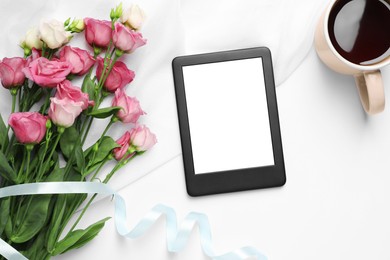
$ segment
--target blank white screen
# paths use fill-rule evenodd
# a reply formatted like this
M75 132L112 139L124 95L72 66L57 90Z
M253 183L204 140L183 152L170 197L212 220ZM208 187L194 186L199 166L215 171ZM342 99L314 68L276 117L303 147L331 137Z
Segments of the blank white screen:
M185 88L195 174L256 167L274 165L274 161L267 104L262 62L262 57L241 60L229 61L187 66L183 66L184 84Z

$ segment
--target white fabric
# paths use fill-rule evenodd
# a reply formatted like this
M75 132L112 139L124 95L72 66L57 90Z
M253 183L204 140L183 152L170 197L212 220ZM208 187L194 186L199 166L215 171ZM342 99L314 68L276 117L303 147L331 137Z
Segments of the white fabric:
M148 44L124 59L129 68L136 71L136 79L127 89L127 94L138 97L143 108L148 114L140 119L158 136L158 143L153 149L123 168L111 182L114 188L118 189L125 186L178 156L181 152L173 81L170 61L176 56L190 54L260 46L267 46L272 51L276 84L281 84L301 62L311 47L315 25L327 0L248 0L244 1L234 0L138 0L138 2L123 1L124 9L132 3L137 3L145 10L148 19L142 31L144 37L148 39ZM2 28L0 36L0 57L22 56L22 50L17 46L28 29L37 25L42 18L55 18L63 21L69 17L92 17L100 19L108 19L110 10L121 1L93 0L84 1L76 0L47 1L3 0L0 3L0 23ZM0 112L6 121L10 110L10 97L7 90L0 88ZM92 128L91 139L87 140L89 144L100 135L106 124L105 120L96 120ZM118 124L108 133L116 140L128 127ZM76 37L75 42L81 45L82 39Z

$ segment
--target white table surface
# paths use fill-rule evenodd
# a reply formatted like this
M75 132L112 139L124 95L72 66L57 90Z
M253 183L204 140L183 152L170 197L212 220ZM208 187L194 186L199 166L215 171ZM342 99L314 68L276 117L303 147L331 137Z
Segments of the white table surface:
M112 186L126 199L130 228L157 203L169 205L176 210L180 222L190 210L207 214L211 225L215 251L220 254L248 245L255 246L271 260L364 260L368 259L383 260L390 259L390 138L390 105L380 115L369 117L362 110L353 77L336 74L322 64L312 48L301 65L283 82L285 78L301 60L311 42L311 35L318 8L325 0L278 0L246 1L244 6L240 0L221 1L199 0L139 0L140 5L147 11L149 19L143 31L150 42L125 61L138 74L126 93L138 97L148 114L143 120L158 136L158 145L118 173L112 181ZM285 187L194 198L187 196L180 147L180 141L170 63L173 57L184 54L268 45L273 52L277 81L282 83L276 88L287 179ZM0 36L0 58L21 55L17 43L27 29L37 24L42 17L63 18L92 16L102 20L119 1L89 0L39 1L1 0L0 5L0 20L3 32ZM136 240L126 240L116 233L113 220L109 221L98 237L86 246L54 259L117 259L196 260L207 259L201 251L198 232L194 231L187 247L177 255L168 253L166 247L164 220L162 218L147 234ZM85 226L96 220L113 215L113 203L107 198L91 206L80 226ZM390 101L390 66L382 70L387 98ZM10 111L9 98L0 102L2 116ZM119 137L122 130L114 129L109 133L115 138ZM0 88L0 97L8 92ZM98 131L102 124L92 127Z
M338 260L349 259L360 260L369 259L384 260L390 258L390 209L390 107L378 115L369 117L363 111L352 77L336 74L323 65L312 48L302 64L289 79L277 88L277 95L287 178L285 187L192 198L186 193L182 159L180 154L136 182L120 190L120 194L126 198L129 215L129 226L133 226L154 204L161 203L174 207L180 220L190 211L206 213L211 221L215 252L222 253L247 245L254 245L271 260L299 259L304 260ZM87 246L57 259L114 259L148 259L171 260L186 259L191 260L208 259L202 254L197 229L193 233L185 250L177 254L171 254L166 251L165 220L161 219L147 234L136 240L125 239L116 234L114 221L110 221L97 238ZM95 204L89 211L84 223L113 214L113 204L106 199ZM389 101L390 66L382 70L387 97Z

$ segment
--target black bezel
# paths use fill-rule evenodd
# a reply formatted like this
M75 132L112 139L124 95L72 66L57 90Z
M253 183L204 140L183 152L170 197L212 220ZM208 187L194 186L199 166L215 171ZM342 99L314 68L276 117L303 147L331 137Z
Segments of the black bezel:
M286 180L282 146L274 80L270 50L265 47L252 48L220 52L176 57L172 63L174 78L177 106L180 130L183 158L187 191L190 196L197 196L264 188L281 186L285 184ZM193 65L254 58L258 57L262 58L267 101L273 151L275 165L243 169L197 174L195 174L192 153L191 138L188 119L184 81L182 67Z

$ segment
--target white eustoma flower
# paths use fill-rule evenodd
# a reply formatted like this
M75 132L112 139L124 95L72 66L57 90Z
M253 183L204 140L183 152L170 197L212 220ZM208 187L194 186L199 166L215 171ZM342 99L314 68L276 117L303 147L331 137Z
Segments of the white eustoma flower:
M51 49L55 49L60 47L69 42L71 36L70 32L65 31L64 25L63 23L53 19L54 20L47 21L43 21L40 23L39 32L41 40Z
M143 10L137 5L131 5L127 10L123 11L122 15L120 19L122 23L134 30L139 30L142 26L145 20L146 16Z
M38 28L34 27L27 31L27 32L23 41L22 40L22 44L30 49L34 48L39 50L42 49L42 42L40 38L40 34L39 33Z

